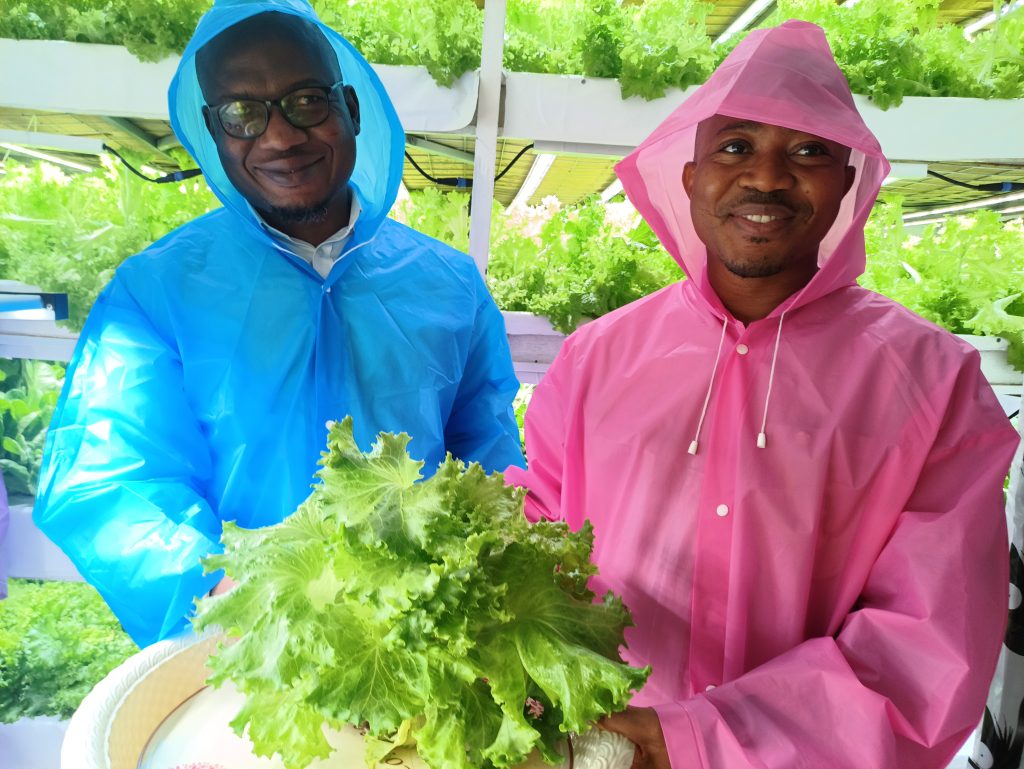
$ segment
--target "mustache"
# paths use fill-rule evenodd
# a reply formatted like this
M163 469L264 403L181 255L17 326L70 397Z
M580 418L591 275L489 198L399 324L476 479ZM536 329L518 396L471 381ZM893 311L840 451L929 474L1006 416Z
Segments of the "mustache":
M729 202L725 207L727 213L741 206L748 205L754 205L779 206L787 209L791 212L796 213L797 207L788 198L785 194L777 191L773 191L763 192L755 190L750 190L740 198Z

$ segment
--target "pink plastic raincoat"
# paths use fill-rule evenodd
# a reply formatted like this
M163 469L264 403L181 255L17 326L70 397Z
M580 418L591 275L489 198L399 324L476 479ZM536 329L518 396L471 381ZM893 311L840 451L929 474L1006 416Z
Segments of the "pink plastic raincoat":
M633 703L657 708L674 769L923 769L943 767L979 721L1007 613L1008 550L1001 484L1017 439L980 371L978 355L969 346L897 305L854 284L865 265L863 227L889 165L859 115L819 28L791 21L777 29L752 33L704 85L617 168L627 194L691 278L588 325L572 336L536 391L526 421L528 472L509 468L508 481L528 487L527 514L595 525L596 589L621 593L637 623L627 634L629 661L653 666L652 678ZM682 165L692 158L696 124L716 113L782 125L850 146L858 177L821 249L817 276L766 318L744 326L727 312L706 279L706 250L694 232L681 179Z

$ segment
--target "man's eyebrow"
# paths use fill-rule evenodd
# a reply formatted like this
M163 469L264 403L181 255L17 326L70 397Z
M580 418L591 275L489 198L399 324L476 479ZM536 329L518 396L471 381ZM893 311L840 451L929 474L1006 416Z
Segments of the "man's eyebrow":
M312 77L307 77L291 83L278 97L279 98L300 89L312 87L320 87L327 88L333 83L325 82L322 78ZM255 94L253 90L249 88L242 88L241 90L224 92L223 98L219 99L217 103L222 103L235 100L242 100L251 99L263 101L263 97Z
M716 133L717 135L725 132L739 130L752 131L757 131L761 129L763 124L756 121L742 121L731 122L721 127Z

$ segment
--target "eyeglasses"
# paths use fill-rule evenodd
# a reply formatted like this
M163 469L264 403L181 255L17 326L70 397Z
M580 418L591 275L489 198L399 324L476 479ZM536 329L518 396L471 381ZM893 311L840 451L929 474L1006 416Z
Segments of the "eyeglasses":
M344 84L342 80L328 86L310 86L295 90L276 100L237 99L217 105L206 105L205 109L212 111L217 117L224 132L231 137L242 139L255 139L266 131L269 121L271 108L278 105L286 121L298 128L310 128L326 121L330 113L330 103L337 101L336 91Z

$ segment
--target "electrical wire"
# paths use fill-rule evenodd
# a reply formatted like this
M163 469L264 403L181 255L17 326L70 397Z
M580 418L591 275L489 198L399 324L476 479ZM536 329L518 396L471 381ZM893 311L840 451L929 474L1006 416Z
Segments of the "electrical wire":
M157 178L149 178L134 167L118 152L109 145L104 144L103 149L114 155L127 169L140 178L147 182L159 184L180 182L199 175L203 173L200 168L174 172ZM464 177L435 177L424 171L407 150L405 156L418 173L433 183L446 186L452 186L458 188L472 188L472 179ZM532 143L520 149L516 155L494 179L495 183L501 180L526 152L534 148Z
M1010 192L1024 190L1024 182L1011 182L1007 181L1001 182L988 183L977 185L964 182L954 179L929 169L926 174L933 176L951 184L973 190L979 191L1002 192Z
M103 144L103 149L112 154L130 171L137 176L145 181L158 184L173 183L180 182L202 174L202 170L197 168L183 171L178 171L156 178L151 178L145 175L135 168L119 153L107 144Z
M422 169L407 150L404 155L417 172L432 183L460 188L472 188L472 179L464 177L433 177ZM520 150L516 155L494 179L495 183L501 180L526 152L534 148L534 144L531 143Z

